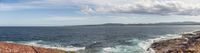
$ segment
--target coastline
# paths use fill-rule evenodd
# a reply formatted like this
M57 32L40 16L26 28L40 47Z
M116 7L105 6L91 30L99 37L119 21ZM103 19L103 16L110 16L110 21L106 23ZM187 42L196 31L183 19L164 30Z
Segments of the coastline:
M75 53L88 53L88 52L92 53L96 52L109 53L119 52L124 53L132 52L136 53L134 52L138 53L136 52L141 53L155 53L154 50L155 52L155 48L151 48L149 49L149 47L152 47L152 44L163 41L164 42L168 40L176 39L181 38L183 38L183 36L180 36L186 34L186 35L190 34L194 34L199 32L194 32L188 31L190 32L181 32L177 34L177 33L175 34L171 33L170 35L170 33L162 35L156 36L155 37L155 38L144 40L132 39L134 40L128 40L128 42L130 41L132 43L137 43L139 44L129 46L119 45L118 45L114 47L107 47L98 49L84 48L85 47L81 48L83 47L79 48L75 48L72 46L71 48L67 46L68 47L61 47L57 46L59 47L56 46L43 44L38 44L41 42L46 42L41 40L25 41L4 41L4 43L11 44L23 45L36 47L47 49L45 48L50 49L57 50L61 50L65 52L68 51L68 53L74 52ZM159 53L164 53L162 52L156 52ZM127 50L131 50L132 51L127 51ZM138 49L139 47L141 49ZM146 51L149 50L150 50L151 51ZM160 46L155 46L158 47ZM126 51L124 50L127 49ZM71 49L72 47L72 51ZM136 47L137 49L135 49ZM99 51L96 51L97 50Z
M75 53L75 51L66 51L57 49L45 48L37 47L26 45L18 44L14 43L0 42L0 53Z
M196 32L188 33L181 34L181 37L175 38L164 40L159 41L155 42L150 45L150 48L147 49L147 51L151 49L154 50L155 53L200 53L200 49L199 51L200 47L200 31L194 31Z

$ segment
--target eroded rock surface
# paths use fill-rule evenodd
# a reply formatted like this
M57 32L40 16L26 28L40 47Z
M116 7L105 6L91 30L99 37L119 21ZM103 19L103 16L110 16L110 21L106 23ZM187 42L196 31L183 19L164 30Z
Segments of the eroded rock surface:
M183 36L181 38L177 38L173 39L165 40L153 43L150 48L151 48L157 53L200 53L200 31L196 31L196 32L184 34L180 34Z
M42 48L30 46L17 44L12 43L0 42L0 53L75 53L73 52L68 52L61 50L54 49Z

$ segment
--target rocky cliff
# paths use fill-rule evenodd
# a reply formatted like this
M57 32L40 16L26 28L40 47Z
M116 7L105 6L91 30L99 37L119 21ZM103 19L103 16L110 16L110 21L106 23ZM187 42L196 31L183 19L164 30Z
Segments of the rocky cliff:
M164 40L153 43L150 47L151 48L157 53L200 53L200 31L197 31L192 33L180 34L183 36L180 38L171 39L167 40Z
M74 52L68 52L61 50L54 49L44 48L36 47L25 45L16 44L12 43L0 42L0 53L76 53Z

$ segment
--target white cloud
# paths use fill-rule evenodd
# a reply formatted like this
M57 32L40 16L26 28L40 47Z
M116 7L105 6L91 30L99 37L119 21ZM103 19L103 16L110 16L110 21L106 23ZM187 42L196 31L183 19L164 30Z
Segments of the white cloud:
M90 1L93 3L87 2L90 3L91 7L89 8L92 9L97 13L120 13L137 14L148 14L165 15L192 15L192 16L196 15L200 15L200 6L199 2L200 2L199 0L189 0L191 1L185 0L116 0L118 1L112 0L102 0L104 1L97 0L93 0L95 1ZM95 5L97 7L92 7ZM86 11L85 13L90 13ZM89 9L88 7L87 9Z
M27 9L44 8L53 8L57 6L63 7L76 6L80 7L81 10L80 11L86 14L95 13L120 13L137 14L148 14L165 15L191 15L193 16L200 15L200 0L30 0L30 1L18 3L13 3L15 4L9 3L0 3L0 11L9 10L14 10Z
M94 10L88 6L83 6L85 7L81 7L81 12L83 12L85 14L89 15L90 13L94 13Z

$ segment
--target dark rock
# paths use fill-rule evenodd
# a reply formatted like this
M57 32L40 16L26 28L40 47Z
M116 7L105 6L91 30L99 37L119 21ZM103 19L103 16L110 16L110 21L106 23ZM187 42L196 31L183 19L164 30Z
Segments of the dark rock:
M186 33L188 34L182 34L182 38L190 38L195 36L197 35L190 33Z

